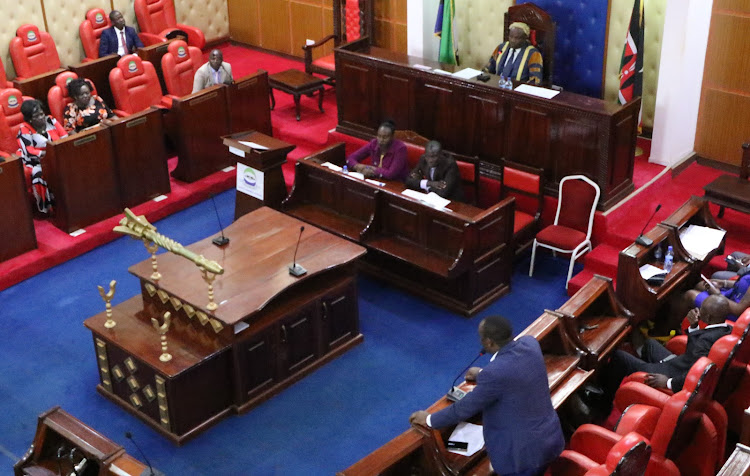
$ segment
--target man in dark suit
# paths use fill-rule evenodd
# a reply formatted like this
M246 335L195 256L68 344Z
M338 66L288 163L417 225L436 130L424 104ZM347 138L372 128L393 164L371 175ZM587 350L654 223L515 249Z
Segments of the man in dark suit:
M108 15L113 26L103 31L100 38L99 51L99 57L115 54L122 56L135 52L137 48L141 48L144 46L133 27L127 27L124 18L121 12L114 10Z
M485 444L493 469L504 476L511 475L539 475L562 451L565 444L559 419L551 403L546 367L540 347L536 339L530 336L524 336L512 341L512 327L508 320L499 316L489 316L480 322L478 330L482 347L489 353L493 353L490 363L482 369L473 366L466 374L466 381L476 381L477 386L462 399L437 413L429 414L425 411L418 411L411 415L410 423L437 428L452 426L481 412Z
M656 388L667 388L677 392L681 390L688 372L693 364L700 358L708 355L713 344L720 338L730 333L732 328L724 322L729 309L729 301L722 295L712 295L705 299L701 307L692 309L687 316L689 323L687 347L684 354L678 356L673 354L657 341L649 338L644 342L640 358L621 350L614 353L607 372L609 392L614 393L624 377L632 373L641 371L650 373L645 380L647 384ZM700 329L698 322L700 320L707 324L705 328Z
M416 166L408 175L405 183L409 188L427 193L433 192L442 197L454 201L463 201L464 197L459 170L454 158L443 152L441 144L436 141L429 141L425 147L425 152L420 158Z

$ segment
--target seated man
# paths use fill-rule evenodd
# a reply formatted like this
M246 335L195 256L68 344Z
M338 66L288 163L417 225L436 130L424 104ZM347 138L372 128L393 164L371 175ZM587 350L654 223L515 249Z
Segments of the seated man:
M645 383L656 388L667 388L677 392L681 390L690 367L701 357L707 356L713 344L720 338L731 333L731 327L724 322L729 308L729 301L722 295L712 295L705 299L700 308L694 308L687 315L690 325L686 350L684 354L677 356L670 352L656 340L648 339L644 342L640 358L621 350L616 350L605 373L608 390L613 396L623 378L632 373L642 371L650 373ZM699 319L708 325L704 329L700 329L698 323ZM635 337L642 334L634 334Z
M542 75L543 61L540 51L529 42L530 27L526 24L521 22L514 22L509 27L508 41L500 45L494 50L490 59L484 70L488 72L510 78L517 81L537 85L542 83Z
M108 15L113 26L103 31L100 38L99 51L99 57L115 54L122 56L133 53L138 49L144 46L134 29L126 25L124 18L121 12L114 10Z
M231 65L227 62L223 62L223 54L219 49L215 49L210 52L209 61L200 67L195 73L192 93L194 93L217 84L232 84L233 81Z
M379 126L376 138L371 141L349 156L346 161L349 168L354 171L361 173L367 178L382 178L393 180L403 181L408 173L407 150L403 142L394 138L395 124L391 121L385 121ZM371 159L371 165L362 164L366 159Z
M454 201L463 201L464 199L459 169L454 158L450 155L443 152L441 144L436 141L429 141L425 147L425 152L420 158L416 166L409 174L406 180L406 185L410 188L427 193L434 192L444 198Z
M750 274L745 274L737 280L722 280L712 279L710 285L704 281L699 282L694 289L686 291L683 296L683 306L690 307L694 306L699 307L710 295L724 295L728 300L728 311L724 318L731 320L736 320L750 305Z
M493 470L503 475L517 474L528 475L539 475L564 449L565 444L560 422L551 402L546 367L539 343L534 337L525 336L513 341L512 326L508 320L499 316L488 316L480 322L478 330L482 347L487 353L494 353L489 364L483 369L472 367L466 374L466 381L476 381L476 387L459 401L440 411L432 414L422 411L412 413L410 423L435 428L444 428L466 420L481 412L485 445Z

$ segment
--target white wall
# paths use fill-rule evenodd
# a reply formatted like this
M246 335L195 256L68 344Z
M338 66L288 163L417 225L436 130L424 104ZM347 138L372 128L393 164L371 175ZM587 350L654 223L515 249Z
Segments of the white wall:
M672 166L693 154L703 74L713 0L668 0L665 21L661 55L661 61L657 91L652 145L650 161L667 166Z
M434 34L434 27L439 3L435 0L408 0L407 5L407 50L409 55L437 60L439 51L439 39Z

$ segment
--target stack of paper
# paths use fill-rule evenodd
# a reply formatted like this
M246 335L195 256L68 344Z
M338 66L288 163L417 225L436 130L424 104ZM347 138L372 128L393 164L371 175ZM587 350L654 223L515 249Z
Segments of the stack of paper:
M268 150L268 147L262 145L251 141L238 141L242 144L251 148L255 150Z
M534 96L541 97L546 99L550 99L554 97L559 94L559 91L539 87L526 84L522 84L515 88L515 91L520 92Z
M343 170L342 167L336 165L329 162L326 162L322 164L321 165L335 171L340 172Z
M452 74L455 78L456 77L463 79L471 79L476 77L480 75L481 71L471 68L466 68Z
M451 441L464 442L469 444L467 450L451 449L447 450L450 452L463 455L468 457L473 455L484 447L483 426L465 422L460 422L456 427L448 440Z
M402 194L421 201L433 207L441 209L446 208L447 205L450 204L450 200L441 197L433 192L427 193L427 194L413 190L407 189L402 192Z
M711 252L719 247L724 237L726 232L722 230L695 225L691 225L680 230L680 238L682 245L690 254L695 259L703 260Z
M660 274L668 274L662 269L657 267L650 264L645 264L639 268L640 273L642 278L645 280L651 279L651 278Z

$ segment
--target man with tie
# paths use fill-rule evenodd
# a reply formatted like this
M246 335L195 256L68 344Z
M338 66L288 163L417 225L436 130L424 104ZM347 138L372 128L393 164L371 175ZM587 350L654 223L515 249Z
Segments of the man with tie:
M115 54L122 56L133 53L138 49L144 46L134 28L126 26L124 18L121 12L114 10L108 15L113 26L103 31L100 38L99 51L99 57Z
M196 72L194 78L193 93L217 84L231 84L233 81L231 65L227 62L223 62L223 54L219 49L215 49L210 52L209 61L200 67Z
M464 199L460 174L455 159L451 156L443 152L441 143L433 140L428 142L425 147L425 152L420 158L416 166L408 175L405 183L409 188L427 193L433 192L442 197L454 201L463 201Z
M529 42L530 27L526 24L521 22L514 22L509 26L508 41L500 45L494 50L488 63L485 67L484 71L506 77L520 82L538 85L542 83L542 75L543 61L540 51Z

